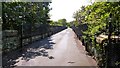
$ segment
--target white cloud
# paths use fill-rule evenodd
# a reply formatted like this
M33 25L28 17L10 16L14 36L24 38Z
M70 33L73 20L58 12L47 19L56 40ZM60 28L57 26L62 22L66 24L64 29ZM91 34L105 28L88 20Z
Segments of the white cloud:
M66 21L71 21L74 19L72 17L74 12L79 9L81 9L79 8L83 5L87 5L90 4L89 0L52 0L51 6L49 7L52 7L52 11L51 9L50 13L52 16L51 15L51 20L57 21L59 19L65 18L68 20Z

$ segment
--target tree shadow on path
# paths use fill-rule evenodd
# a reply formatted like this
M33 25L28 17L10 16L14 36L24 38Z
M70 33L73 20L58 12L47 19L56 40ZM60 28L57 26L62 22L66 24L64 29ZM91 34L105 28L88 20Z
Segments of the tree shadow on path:
M2 54L2 62L3 68L12 68L17 66L15 64L19 62L18 58L19 59L27 61L30 61L28 60L33 59L38 56L48 57L50 59L55 57L53 57L49 56L48 52L46 51L49 49L53 49L53 44L55 44L54 41L53 43L51 38L48 38L44 39L42 41L38 41L31 44L23 47L23 48L12 52L8 54Z

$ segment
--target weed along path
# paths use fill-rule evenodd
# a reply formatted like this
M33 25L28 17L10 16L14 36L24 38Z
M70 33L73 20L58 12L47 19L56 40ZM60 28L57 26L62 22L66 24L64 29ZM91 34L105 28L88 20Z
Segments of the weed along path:
M97 65L95 61L96 60L93 60L90 56L86 55L84 48L82 45L82 43L77 39L75 34L73 30L70 28L68 28L58 33L51 36L40 41L35 42L28 46L22 49L22 52L19 51L18 53L17 50L14 54L14 55L18 55L17 57L13 58L14 60L14 64L11 65L18 66L95 66ZM12 59L11 62L13 62Z

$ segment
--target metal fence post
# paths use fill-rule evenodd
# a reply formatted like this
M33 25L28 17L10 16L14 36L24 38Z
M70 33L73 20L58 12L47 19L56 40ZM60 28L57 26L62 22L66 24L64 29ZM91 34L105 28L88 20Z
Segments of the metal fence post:
M111 63L112 59L111 61L112 57L111 59L112 54L112 50L111 45L112 47L111 42L112 29L111 31L112 27L111 21L112 15L111 13L110 16L109 21L108 26L109 24L108 28L109 32L108 36L108 40L107 51L107 68L110 66L112 66Z

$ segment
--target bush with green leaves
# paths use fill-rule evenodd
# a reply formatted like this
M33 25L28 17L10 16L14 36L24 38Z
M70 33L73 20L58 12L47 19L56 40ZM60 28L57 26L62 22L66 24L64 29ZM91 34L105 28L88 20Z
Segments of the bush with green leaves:
M99 54L103 55L101 48L102 44L98 45L100 44L95 44L95 37L96 37L102 33L107 34L109 33L109 28L111 31L112 33L112 35L117 35L117 36L119 35L120 27L120 2L94 2L93 4L86 6L82 6L80 10L76 11L73 16L74 16L76 22L73 23L78 26L76 26L76 27L80 26L78 25L87 24L88 28L87 30L83 31L82 30L83 34L82 38L84 38L84 41L88 43L91 43L92 43L93 46L92 47L96 49ZM109 22L111 22L111 26L112 28L110 29L109 26ZM89 40L93 40L90 42L89 41Z

